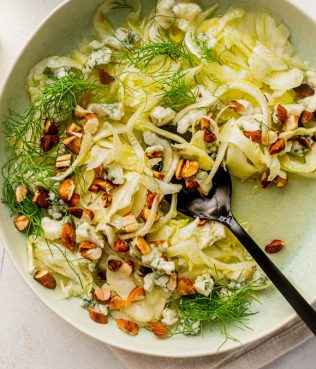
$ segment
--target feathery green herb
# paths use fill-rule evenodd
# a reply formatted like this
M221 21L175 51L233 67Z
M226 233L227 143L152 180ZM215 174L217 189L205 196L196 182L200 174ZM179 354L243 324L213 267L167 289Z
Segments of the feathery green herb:
M72 72L67 75L59 79L52 79L51 82L42 86L30 86L39 88L39 94L22 114L11 112L4 124L4 133L7 139L9 148L14 150L22 144L30 149L32 145L39 143L33 141L41 134L43 121L47 118L57 122L70 118L73 110L80 101L84 92L92 92L100 89L99 85L84 80L81 73L77 72Z
M195 103L198 96L198 88L193 89L186 84L185 78L185 74L182 72L177 72L166 78L165 77L160 81L162 85L162 92L160 96L160 103L166 106L176 110L180 110L184 107L191 104Z
M189 52L183 44L178 45L173 42L169 36L164 36L163 37L161 33L154 42L148 44L144 43L140 49L132 49L126 48L125 51L124 58L126 58L130 64L139 69L146 72L148 68L153 61L159 56L163 56L171 58L173 61L178 62L182 61L187 63L191 67L193 63L192 57Z
M232 286L221 284L216 284L210 296L206 297L201 295L190 297L181 298L178 303L178 313L181 319L183 333L190 334L195 334L195 324L202 324L207 322L218 323L222 333L225 337L225 342L229 339L234 339L229 333L227 329L228 325L234 323L240 328L246 327L247 319L256 313L251 310L251 304L254 299L254 293L262 284L259 280L241 287L236 285Z
M39 88L38 95L22 114L11 112L4 123L4 131L7 141L7 146L9 153L9 159L2 169L4 181L2 192L3 203L6 203L13 213L17 213L27 215L31 222L33 232L38 233L40 228L41 210L31 201L35 191L30 184L38 184L49 190L56 192L56 183L51 179L54 177L56 157L64 153L63 145L59 144L52 150L48 153L44 153L41 147L41 137L43 133L43 125L46 118L51 119L59 125L61 132L61 128L72 116L73 109L80 102L84 92L94 93L100 89L99 85L84 80L82 74L78 72L72 72L67 75L59 79L53 79L48 83L42 86L30 86ZM18 186L25 186L28 190L28 195L25 200L19 203L16 199L15 191Z
M210 63L214 63L215 62L221 64L221 61L219 56L216 51L212 48L208 47L207 42L200 39L198 36L194 35L192 38L195 43L199 48L201 52L201 57Z

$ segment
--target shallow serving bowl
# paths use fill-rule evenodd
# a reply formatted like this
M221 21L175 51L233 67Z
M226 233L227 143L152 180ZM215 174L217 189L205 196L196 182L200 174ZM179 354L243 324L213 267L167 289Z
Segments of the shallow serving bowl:
M289 182L289 186L283 191L273 188L263 190L255 185L255 180L245 184L235 181L233 205L236 215L241 222L247 222L251 234L262 246L271 239L278 238L286 240L287 246L281 253L272 257L275 261L309 302L316 301L316 276L315 272L316 262L316 208L314 204L316 197L316 182L311 179L298 179L293 177ZM105 326L95 324L81 307L77 299L62 300L56 292L45 289L33 280L28 271L26 244L25 237L16 231L10 218L10 212L4 205L0 204L1 221L0 226L0 233L7 250L19 272L29 286L43 302L62 318L83 332L101 341L123 349L146 354L175 357L185 357L215 354L224 340L218 328L214 327L211 332L205 331L203 335L192 337L176 335L169 340L158 340L149 332L143 329L137 337L131 337L118 330L113 321ZM25 105L27 98L25 91L25 79L30 69L35 63L48 56L57 55L66 55L91 28L93 14L102 0L71 0L65 2L52 13L34 33L11 70L0 96L0 123L9 109ZM221 0L221 12L232 4L259 9L266 8L275 15L282 18L292 31L292 40L304 58L312 62L316 59L316 49L314 39L316 32L316 22L287 1L283 0L255 0L237 1ZM241 330L232 328L230 333L239 339L242 344L247 344L279 329L294 317L294 313L274 287L260 295L261 304L256 307L259 313L251 317L248 324L251 329ZM0 136L0 165L2 166L6 158L4 138ZM221 351L236 348L241 344L229 340ZM203 0L204 5L214 3L214 0ZM154 1L145 0L146 7Z

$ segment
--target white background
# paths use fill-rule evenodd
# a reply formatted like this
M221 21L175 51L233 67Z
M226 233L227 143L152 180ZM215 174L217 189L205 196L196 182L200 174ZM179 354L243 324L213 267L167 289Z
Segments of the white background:
M119 362L107 346L88 337L76 330L56 316L33 295L16 271L4 250L3 246L0 241L0 369L93 369L97 368L116 369L123 369L123 365ZM21 48L37 24L56 6L63 0L0 0L0 85L2 84L3 78ZM265 369L316 369L315 357L316 345L315 337L302 347L281 358ZM292 2L299 2L299 0L292 0ZM311 3L311 10L315 7Z

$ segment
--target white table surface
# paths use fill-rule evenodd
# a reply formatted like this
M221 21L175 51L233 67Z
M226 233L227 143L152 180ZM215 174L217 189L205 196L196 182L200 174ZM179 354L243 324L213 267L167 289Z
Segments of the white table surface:
M124 369L122 365L105 345L86 336L66 323L49 310L27 287L13 266L0 241L0 369L57 369L61 368L72 369L93 369L97 368L118 369ZM0 86L6 72L14 60L27 38L38 23L56 6L63 0L0 0ZM315 337L302 346L276 361L264 369L311 369L316 368L315 358L316 342ZM313 9L313 4L311 4L311 12ZM298 3L299 0L291 0Z

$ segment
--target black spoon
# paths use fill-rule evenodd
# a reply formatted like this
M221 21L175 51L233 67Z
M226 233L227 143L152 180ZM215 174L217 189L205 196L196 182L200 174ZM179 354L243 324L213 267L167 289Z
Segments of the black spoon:
M202 197L197 190L188 190L184 189L179 193L178 200L178 209L183 213L193 217L217 221L227 226L242 244L257 263L293 308L309 328L316 336L316 312L288 280L284 275L273 263L264 252L247 233L236 220L233 215L231 209L231 203L232 183L230 173L226 170L220 167L215 176L213 182L213 187L210 193L207 197Z

